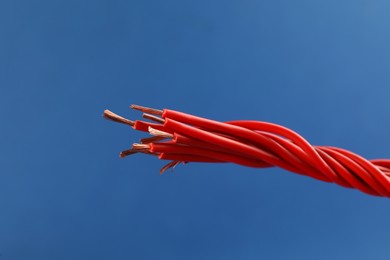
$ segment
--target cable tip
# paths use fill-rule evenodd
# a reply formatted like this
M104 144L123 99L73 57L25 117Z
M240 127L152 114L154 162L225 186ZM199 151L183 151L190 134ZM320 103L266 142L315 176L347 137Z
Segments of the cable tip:
M105 109L103 114L104 118L112 121L128 125L133 126L134 126L135 122L128 119L122 117L118 115L107 109Z
M162 167L160 171L160 175L161 175L166 171L171 168L173 169L182 161L172 161L170 162L163 167Z
M149 126L148 128L148 132L152 135L158 137L169 138L173 138L173 134L168 133L160 130L154 129L154 128Z
M163 111L158 109L151 108L137 105L135 104L133 104L129 107L132 109L141 111L145 113L148 113L153 115L157 115L161 116L163 113Z
M138 152L131 149L130 149L128 150L127 150L120 152L119 156L120 158L124 158L130 155L137 153Z
M150 145L148 144L144 144L134 143L132 146L131 151L140 152L144 152L149 151L150 147Z

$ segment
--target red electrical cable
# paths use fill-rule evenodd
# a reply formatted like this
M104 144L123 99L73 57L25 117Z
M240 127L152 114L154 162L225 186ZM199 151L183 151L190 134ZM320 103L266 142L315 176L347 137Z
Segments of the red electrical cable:
M313 146L301 136L295 132L282 126L266 122L245 120L225 122L219 122L168 109L161 110L144 107L132 104L131 108L142 111L144 118L152 121L132 121L119 116L108 110L104 110L104 117L113 121L129 125L139 131L149 132L152 136L141 140L141 144L134 143L131 148L120 153L121 158L136 153L143 153L157 156L162 160L172 160L160 170L161 174L168 169L174 167L180 163L197 162L219 163L230 162L249 167L262 168L277 166L286 170L327 182L332 182L347 188L354 188L371 195L390 197L390 159L383 159L367 160L356 154L340 148L325 146Z

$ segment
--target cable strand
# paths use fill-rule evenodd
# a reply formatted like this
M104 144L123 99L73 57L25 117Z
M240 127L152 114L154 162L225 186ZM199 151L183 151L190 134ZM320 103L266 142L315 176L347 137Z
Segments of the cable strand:
M143 112L142 117L153 122L138 120L133 121L120 116L108 110L104 110L104 118L130 126L135 130L150 133L150 137L142 138L139 144L135 143L131 148L120 153L121 158L138 153L153 155L162 160L171 160L160 170L161 174L181 163L185 164L191 162L218 163L233 163L248 167L262 168L279 167L285 170L326 182L331 182L347 188L353 188L365 193L376 196L390 197L390 159L378 159L368 160L350 151L336 147L312 145L300 135L292 130L276 124L261 121L241 120L222 122L212 120L173 110L165 109L161 110L132 104L131 108Z

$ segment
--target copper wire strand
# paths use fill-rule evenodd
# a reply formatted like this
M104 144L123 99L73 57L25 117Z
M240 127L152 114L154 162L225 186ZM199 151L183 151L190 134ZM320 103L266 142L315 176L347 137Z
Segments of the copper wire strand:
M157 116L152 115L147 113L143 113L142 117L146 119L148 119L155 122L159 123L164 124L165 120L164 119Z
M146 144L142 144L134 143L131 148L132 149L125 150L121 152L120 153L120 157L123 158L130 155L138 153L140 153L152 155L157 155L159 154L150 151L150 145Z
M132 109L141 111L145 113L154 114L152 115L157 115L161 116L163 112L162 110L152 108L141 106L134 104L133 104L129 107Z
M140 153L148 155L159 156L157 155L159 154L148 151L134 151L130 149L120 152L119 156L120 158L124 158L131 155L138 153Z
M173 137L173 135L169 133L149 127L148 130L149 133L154 136L168 138L172 139Z
M181 161L172 161L170 162L160 169L160 175L161 175L166 171L169 169L174 169L177 165L181 163Z
M140 139L141 144L148 144L158 142L166 139L166 137L156 136L151 136L153 137L144 138Z
M128 150L127 150L120 152L119 156L120 158L124 158L128 156L139 152L135 151L134 151L130 149Z
M136 151L149 151L150 149L150 145L148 144L144 144L134 143L132 146L131 150Z
M125 124L133 127L135 123L134 121L127 119L118 115L107 109L106 109L103 114L104 118L109 120L123 124Z

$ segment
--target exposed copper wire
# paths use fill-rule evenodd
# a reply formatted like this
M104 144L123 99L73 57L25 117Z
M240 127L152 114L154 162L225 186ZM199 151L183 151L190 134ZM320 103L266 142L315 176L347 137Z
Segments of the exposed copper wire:
M131 149L130 149L120 152L119 156L120 158L124 158L125 157L139 152L137 151L135 151Z
M143 118L148 119L155 122L163 124L165 121L165 120L157 116L152 115L150 114L144 113L142 116Z
M130 108L141 111L145 113L153 114L154 115L162 115L163 111L161 110L156 109L142 106L136 105L134 104L130 106Z
M107 109L104 112L103 116L107 119L112 121L124 124L129 125L133 127L135 123L135 122L128 119L122 117L118 115Z
M161 175L166 171L171 168L174 169L179 163L180 165L180 161L172 161L170 162L160 169L160 173Z
M142 144L134 143L132 146L131 150L134 151L139 152L144 151L148 151L150 149L150 145L146 144Z
M125 150L121 152L120 152L119 156L121 157L119 158L123 158L133 154L140 153L144 154L157 156L158 154L151 152L148 150L139 150L127 149L129 150Z
M173 135L169 133L149 127L148 130L151 135L165 138L173 138Z
M161 141L162 140L166 139L166 137L158 136L151 136L153 137L144 138L140 139L140 142L143 144L147 144Z

